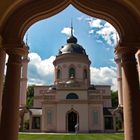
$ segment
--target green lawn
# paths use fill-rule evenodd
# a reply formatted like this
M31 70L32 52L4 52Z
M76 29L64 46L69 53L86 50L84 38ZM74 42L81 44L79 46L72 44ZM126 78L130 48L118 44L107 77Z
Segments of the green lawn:
M61 134L19 134L19 140L124 140L124 135L122 134L76 134L78 135L74 134L70 134L66 135L65 133L65 135Z

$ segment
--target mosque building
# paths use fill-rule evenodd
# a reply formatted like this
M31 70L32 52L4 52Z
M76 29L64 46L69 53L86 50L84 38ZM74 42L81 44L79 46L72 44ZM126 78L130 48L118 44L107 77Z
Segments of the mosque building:
M60 48L57 56L53 63L55 71L54 72L55 77L54 84L52 85L35 86L34 89L33 108L28 109L30 113L26 113L25 121L27 126L27 119L28 117L28 127L27 127L28 131L53 132L75 132L76 126L78 127L78 132L105 132L109 131L111 132L115 131L115 118L113 114L113 110L111 100L111 92L110 85L95 85L91 84L90 77L90 66L91 62L85 50L82 46L78 44L78 40L73 34L73 29L71 26L71 36L67 39L67 43ZM27 73L24 71L26 73L24 79L26 79ZM25 97L20 97L24 99L23 101L25 102ZM23 61L27 64L29 61ZM27 65L25 65L25 66L27 70Z

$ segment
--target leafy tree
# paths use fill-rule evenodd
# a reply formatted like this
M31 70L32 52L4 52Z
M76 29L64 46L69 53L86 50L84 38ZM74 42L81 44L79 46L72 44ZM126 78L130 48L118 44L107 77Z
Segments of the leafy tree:
M29 108L33 106L33 102L34 92L34 85L29 85L27 89L27 107L29 107Z
M116 92L112 91L111 95L112 101L112 107L117 107L118 105L118 91L114 91Z

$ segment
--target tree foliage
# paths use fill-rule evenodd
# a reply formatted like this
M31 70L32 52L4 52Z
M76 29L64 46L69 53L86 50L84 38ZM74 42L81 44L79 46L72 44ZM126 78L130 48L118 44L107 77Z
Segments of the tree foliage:
M113 90L111 94L112 102L112 107L117 107L118 105L118 91L113 92Z
M34 85L29 85L27 89L27 107L29 107L29 108L33 106L33 102L34 92Z

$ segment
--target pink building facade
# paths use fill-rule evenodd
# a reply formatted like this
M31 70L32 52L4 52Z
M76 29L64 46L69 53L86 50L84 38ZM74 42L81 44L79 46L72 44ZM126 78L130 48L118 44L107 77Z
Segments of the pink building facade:
M77 43L77 39L73 36L72 32L71 35L64 46L61 47L57 56L53 63L55 70L55 77L54 84L49 86L34 86L34 94L33 107L30 111L30 131L55 132L75 132L76 129L78 129L78 132L95 132L114 131L115 129L112 104L111 103L111 91L109 85L91 85L90 80L90 65L91 63L85 50L82 46ZM79 128L74 128L77 126Z

